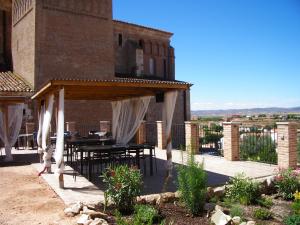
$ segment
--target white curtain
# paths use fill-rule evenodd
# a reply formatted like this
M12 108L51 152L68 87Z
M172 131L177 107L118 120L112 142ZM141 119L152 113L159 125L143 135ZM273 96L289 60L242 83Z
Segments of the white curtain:
M39 115L39 124L37 136L37 141L39 155L40 154L43 152L42 147L42 132L43 122L45 110L45 105L43 105L45 104L41 105Z
M64 147L64 89L61 89L59 92L58 114L57 119L57 137L56 142L55 159L57 167L56 172L58 174L63 173L64 167L63 157Z
M53 94L48 97L48 103L45 113L44 111L44 115L42 127L42 147L43 151L46 151L47 147L47 141L50 129L50 126L52 117L53 109L54 100L54 96Z
M21 104L9 105L8 108L7 112L0 111L0 138L5 145L5 150L6 156L5 161L12 161L13 159L11 152L12 146L16 143L22 123L23 115L23 111L24 105L22 102ZM4 122L6 116L8 117L8 123ZM5 115L5 113L8 113L8 115Z
M166 133L167 143L167 162L168 167L172 167L172 156L171 152L172 150L171 131L173 116L177 98L178 92L179 91L172 91L170 92L166 92L164 96L163 115L163 120L165 124Z
M48 104L46 109L44 113L44 115L42 127L42 149L44 153L43 157L44 163L44 167L49 169L48 172L50 172L51 166L51 161L53 150L48 144L48 139L50 128L51 121L53 110L54 99L54 95L52 93L48 98Z
M143 120L148 108L152 96L145 96L147 97L134 98L113 102L112 101L113 117L113 136L117 143L118 144L126 144L132 139L139 127Z

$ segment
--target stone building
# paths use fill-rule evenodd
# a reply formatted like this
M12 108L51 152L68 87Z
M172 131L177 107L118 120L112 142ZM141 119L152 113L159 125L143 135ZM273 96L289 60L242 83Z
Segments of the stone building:
M174 48L170 45L172 33L125 22L114 20L112 16L112 0L12 0L0 0L0 72L11 70L26 80L36 91L51 79L75 79L96 80L126 78L165 80L175 80L175 59ZM99 124L99 120L111 120L112 112L110 103L101 101L66 101L65 121L75 121L80 124ZM190 100L189 91L182 91L178 97L173 123L181 123L190 119ZM146 117L147 121L161 120L162 98L158 95L151 103Z

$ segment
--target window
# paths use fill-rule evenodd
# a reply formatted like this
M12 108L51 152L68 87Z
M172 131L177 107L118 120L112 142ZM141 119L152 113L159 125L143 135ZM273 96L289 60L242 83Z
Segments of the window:
M149 61L149 71L151 75L154 75L155 73L155 62L153 58L150 58Z
M143 40L139 40L139 46L142 50L144 47L144 41Z
M163 67L164 75L164 79L167 79L167 66L166 59L163 59Z
M119 47L122 47L123 43L123 38L122 34L119 34L118 37L118 41Z

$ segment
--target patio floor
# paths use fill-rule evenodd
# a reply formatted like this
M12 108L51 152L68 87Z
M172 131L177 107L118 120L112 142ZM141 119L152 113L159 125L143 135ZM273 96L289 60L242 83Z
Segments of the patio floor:
M276 166L267 164L244 161L233 162L227 161L223 158L209 155L196 155L196 160L201 163L204 159L204 167L208 174L208 186L215 186L222 185L237 173L242 172L248 176L254 178L259 178L271 176L276 173ZM94 178L91 183L84 176L77 176L76 182L73 177L73 171L71 167L66 167L66 172L64 177L65 185L65 189L60 189L58 186L58 178L52 174L43 174L42 177L61 198L67 204L79 201L87 203L96 203L104 200L103 192L105 186L99 177L100 174L95 174ZM154 176L149 176L149 169L143 179L144 186L142 194L152 194L161 192L165 173L166 152L163 150L156 149L157 165L157 173L155 167L155 158L154 161ZM38 161L36 150L13 150L16 163L31 164L37 171L41 171L42 165ZM186 153L178 150L173 150L173 159L174 165L173 178L169 184L167 191L176 191L176 165L181 164L186 161L187 156ZM9 164L1 163L0 159L0 166L6 166ZM141 166L143 171L143 163L142 161ZM15 165L12 162L10 166ZM53 171L56 166L53 165Z

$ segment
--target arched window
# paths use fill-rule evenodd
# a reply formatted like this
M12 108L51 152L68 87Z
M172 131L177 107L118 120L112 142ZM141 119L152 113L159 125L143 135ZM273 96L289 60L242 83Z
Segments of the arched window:
M149 60L149 71L150 75L154 75L155 73L155 62L154 58L151 57Z
M118 38L118 43L119 47L122 47L123 43L123 37L121 33L119 33Z
M144 49L144 42L141 38L139 41L139 47L142 49Z

